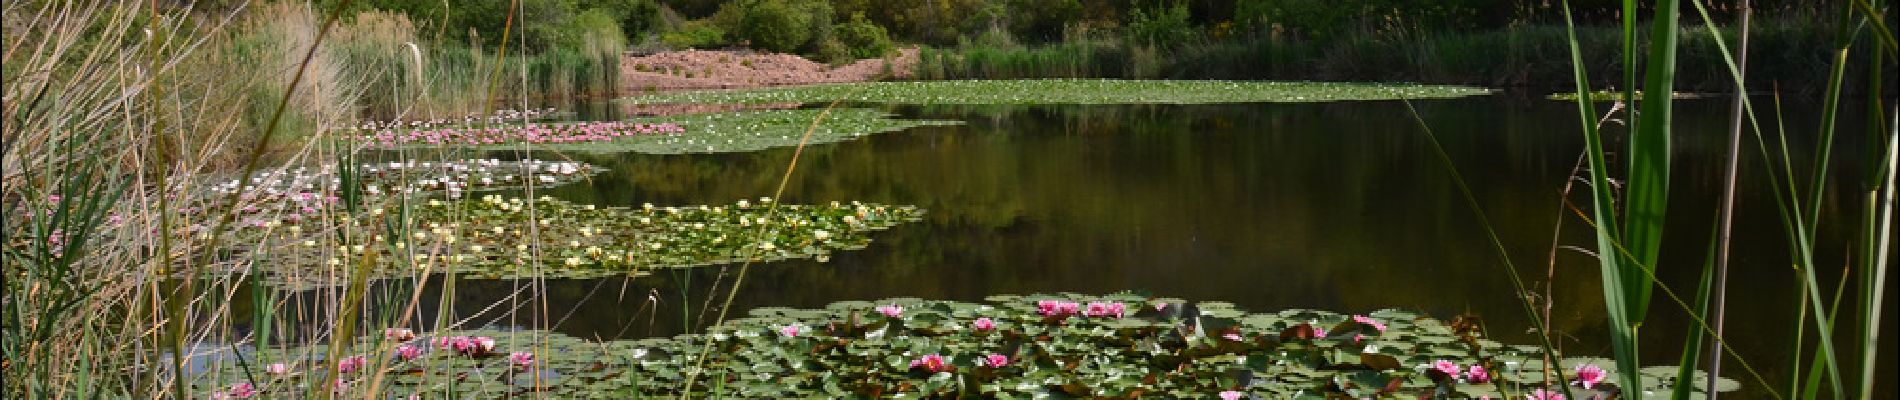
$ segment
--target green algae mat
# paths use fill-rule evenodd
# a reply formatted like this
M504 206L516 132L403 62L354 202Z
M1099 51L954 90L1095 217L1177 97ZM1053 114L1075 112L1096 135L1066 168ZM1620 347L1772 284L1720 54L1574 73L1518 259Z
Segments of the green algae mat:
M629 97L622 101L645 104L669 103L740 104L778 103L818 103L838 100L871 103L933 104L1185 104L1275 102L1311 102L1450 98L1489 94L1489 89L1455 86L1404 84L1274 81L1151 80L956 80L951 81L879 82L804 86L758 89L673 92Z

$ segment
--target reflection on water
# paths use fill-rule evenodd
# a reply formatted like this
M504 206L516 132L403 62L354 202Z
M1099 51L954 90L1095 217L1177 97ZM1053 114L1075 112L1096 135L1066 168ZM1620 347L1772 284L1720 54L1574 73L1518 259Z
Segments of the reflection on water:
M1531 343L1504 268L1416 124L1397 101L1322 104L896 108L904 116L966 120L967 125L922 128L807 149L781 201L799 203L857 200L917 205L930 211L924 221L876 234L866 250L839 253L830 262L792 261L751 267L735 301L735 314L756 306L820 307L830 302L904 296L972 301L996 293L1142 291L1197 300L1227 300L1249 309L1317 308L1351 313L1398 306L1445 318L1468 312L1485 318L1493 334L1511 342ZM1609 354L1595 260L1580 250L1558 249L1550 280L1552 243L1594 248L1584 221L1559 207L1559 195L1582 149L1573 104L1492 98L1419 102L1418 108L1456 162L1537 298L1551 294L1553 327L1565 333L1561 345L1572 353ZM721 268L710 268L643 278L547 282L546 303L507 300L527 282L461 281L456 288L457 313L467 318L500 301L477 320L500 316L501 325L531 325L544 308L562 332L581 337L635 337L681 333L683 306L698 315ZM611 169L590 183L556 188L545 193L568 200L602 205L715 204L770 194L792 154L791 148L744 154L570 156ZM1740 201L1730 299L1732 343L1763 373L1778 375L1796 302L1772 200L1762 185L1753 185ZM1678 165L1661 279L1688 296L1699 271L1720 186L1726 101L1679 101ZM1653 363L1673 363L1687 318L1659 291L1643 349ZM1852 202L1830 201L1819 249L1842 249L1850 228L1840 211ZM1835 199L1856 187L1859 176L1845 171L1829 181ZM1822 251L1821 265L1843 265L1842 250ZM434 284L418 315L434 315ZM1745 171L1758 180L1762 171L1750 152ZM1861 154L1851 137L1835 154ZM1856 172L1860 167L1845 159L1837 169ZM716 291L722 298L735 267ZM1580 182L1573 198L1588 202ZM1789 116L1814 114L1791 107ZM1891 345L1882 364L1892 367Z

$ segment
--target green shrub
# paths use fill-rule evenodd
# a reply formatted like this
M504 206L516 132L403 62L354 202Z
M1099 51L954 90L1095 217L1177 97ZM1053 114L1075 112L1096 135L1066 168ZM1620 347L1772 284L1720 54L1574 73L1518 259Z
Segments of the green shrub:
M694 20L685 22L677 29L661 34L661 41L667 46L674 49L719 47L727 44L727 35L725 30L708 20Z
M732 35L732 39L740 41L749 47L777 52L795 52L805 45L813 36L813 16L783 0L750 0L723 4L713 18L716 23Z
M834 29L835 37L848 50L851 57L856 58L875 58L882 57L890 53L895 47L884 28L871 22L861 13L854 13L848 22L838 25Z

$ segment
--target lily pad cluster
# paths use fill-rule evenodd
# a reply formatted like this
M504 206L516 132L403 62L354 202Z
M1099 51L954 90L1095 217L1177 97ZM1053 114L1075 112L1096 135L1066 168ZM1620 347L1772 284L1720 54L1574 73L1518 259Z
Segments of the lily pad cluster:
M467 159L440 161L410 161L360 164L354 172L355 188L371 202L390 196L441 196L451 199L460 199L470 192L519 188L532 184L538 187L551 187L579 181L604 170L599 167L579 162L534 160L506 161L495 159ZM343 188L342 176L333 163L314 168L300 167L260 171L255 174L249 189L242 189L239 179L229 179L214 184L182 211L194 215L213 215L235 206L241 214L240 228L256 229L290 226L321 218L328 213L342 212L339 196ZM238 195L233 203L232 194Z
M876 103L939 104L1184 104L1262 102L1309 102L1446 98L1489 94L1488 89L1454 86L1403 84L1275 81L1154 80L1099 80L1055 79L1051 80L972 80L854 83L740 90L716 90L661 93L629 97L625 101L641 104L669 103L812 103L839 100Z
M400 395L426 390L438 393L482 393L484 398L535 391L562 398L693 395L750 398L871 397L971 397L1354 398L1516 398L1569 391L1575 398L1610 397L1627 392L1604 378L1615 373L1613 363L1600 358L1560 358L1557 366L1570 381L1546 382L1543 353L1537 347L1505 344L1483 338L1474 322L1462 319L1445 322L1398 309L1351 315L1312 310L1248 313L1223 302L1200 302L1122 294L1104 296L1060 295L997 295L977 303L900 298L834 303L823 309L759 308L702 334L591 343L545 332L515 332L512 337L532 340L501 343L489 358L473 357L450 348L413 352L409 360L394 346L385 344L377 355L396 362L389 370L402 377L385 394ZM1670 390L1675 366L1644 368L1646 392ZM501 359L500 352L533 347L530 365ZM1715 391L1735 391L1737 383L1721 378ZM243 382L226 377L207 387L224 388ZM1694 391L1707 391L1698 378ZM470 333L441 333L451 338Z
M688 133L671 135L642 135L621 137L611 141L545 144L535 147L544 150L587 152L635 152L653 154L717 153L744 152L797 145L809 128L812 134L809 143L818 144L852 140L876 133L893 132L920 126L955 125L960 121L900 119L881 111L856 108L837 108L828 111L815 109L759 110L640 118L632 121L644 124L675 124L690 128Z
M273 281L295 286L327 285L336 282L325 272L344 265L371 265L381 276L404 277L423 272L458 273L469 277L506 279L526 277L581 278L639 274L657 268L682 268L756 260L767 261L801 258L827 260L833 251L858 249L869 245L869 233L921 218L922 211L914 207L851 202L814 205L774 205L768 197L721 206L621 208L576 204L548 197L536 199L490 195L477 200L453 202L433 200L405 209L377 208L355 221L367 238L347 243L290 235L277 236L259 251L285 267L272 269ZM413 221L408 225L393 228L383 220L401 214L409 216L391 221Z
M461 117L418 119L368 120L352 128L359 131L367 131L405 129L429 129L453 126L469 126L481 124L501 124L513 122L548 120L566 114L554 108L520 110L508 109L497 110L490 114L471 113Z
M222 362L193 379L194 393L211 393L212 398L300 398L309 393L335 394L337 398L363 398L373 390L383 398L467 398L496 399L545 392L555 398L625 398L631 385L621 384L633 354L610 343L593 342L551 332L539 331L482 329L461 331L442 331L422 337L405 328L389 328L380 335L365 336L343 347L343 352L331 358L327 343L246 353L246 363Z
M591 121L566 123L534 123L518 125L502 124L479 126L446 127L426 129L380 129L349 132L374 148L392 149L406 145L461 145L472 146L517 144L521 143L546 144L609 142L625 137L663 135L675 135L686 132L684 128L676 124L666 123L649 124L614 121Z

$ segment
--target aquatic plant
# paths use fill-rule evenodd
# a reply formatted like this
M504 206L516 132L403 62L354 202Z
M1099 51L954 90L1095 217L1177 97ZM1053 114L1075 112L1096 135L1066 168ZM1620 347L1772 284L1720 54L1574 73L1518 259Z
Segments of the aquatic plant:
M417 129L408 127L356 130L345 132L373 148L392 149L405 145L455 145L478 146L488 145L505 146L523 143L544 144L611 142L622 137L657 135L676 135L686 131L678 125L670 123L645 124L614 121L590 121L586 122L554 123L502 124L482 126L461 126Z
M1556 394L1539 381L1543 354L1534 346L1514 346L1484 338L1474 324L1460 319L1448 323L1406 311L1382 310L1356 316L1307 309L1251 314L1224 302L1199 302L1121 294L1104 296L1062 295L996 295L977 303L901 298L833 303L823 309L757 308L706 333L663 338L592 342L543 331L437 332L437 338L493 337L499 343L481 355L437 350L416 358L392 360L385 368L393 384L383 388L385 397L412 394L490 398L531 391L562 398L684 394L741 397L1114 397L1129 396L1255 398L1428 396L1454 398L1505 398ZM1579 396L1612 395L1623 390L1601 378L1611 372L1604 358L1565 358L1561 366L1600 373L1571 387ZM1038 301L1125 306L1129 314L1047 316ZM701 346L715 347L704 364L706 380L689 389L681 386ZM1668 389L1674 366L1641 370L1647 390ZM267 391L328 380L318 376L292 376L258 383ZM235 373L206 373L197 384L222 388L243 376ZM265 355L305 363L319 362L305 347ZM375 354L376 337L359 339L349 354ZM968 328L979 317L994 321L995 331ZM1311 334L1320 325L1344 333L1325 339ZM1736 383L1720 378L1716 391L1734 391ZM368 372L355 370L337 378L360 379ZM792 326L813 326L809 332L783 333ZM1382 332L1367 321L1387 326Z
M489 195L477 200L450 202L431 200L404 211L416 228L406 234L370 236L367 244L335 242L329 237L288 230L270 231L254 251L275 267L265 272L273 283L292 286L333 284L320 275L321 269L368 260L376 264L375 273L383 277L406 277L421 271L462 274L468 277L502 279L533 277L580 278L638 274L658 268L681 268L738 262L750 259L769 261L797 258L828 259L831 252L861 248L871 242L867 234L920 218L923 211L913 207L852 202L811 205L782 204L768 220L769 197L722 206L664 207L647 204L639 208L601 207L571 203L545 196L537 199ZM354 222L363 226L349 229L361 232L380 232L378 219L397 211L378 207ZM758 237L760 224L769 227Z
M963 81L877 82L740 90L694 91L638 95L622 100L642 104L665 103L813 103L839 100L874 103L932 104L1179 104L1265 102L1306 102L1448 98L1488 94L1488 89L1455 86L1367 83L1173 80L968 80Z

